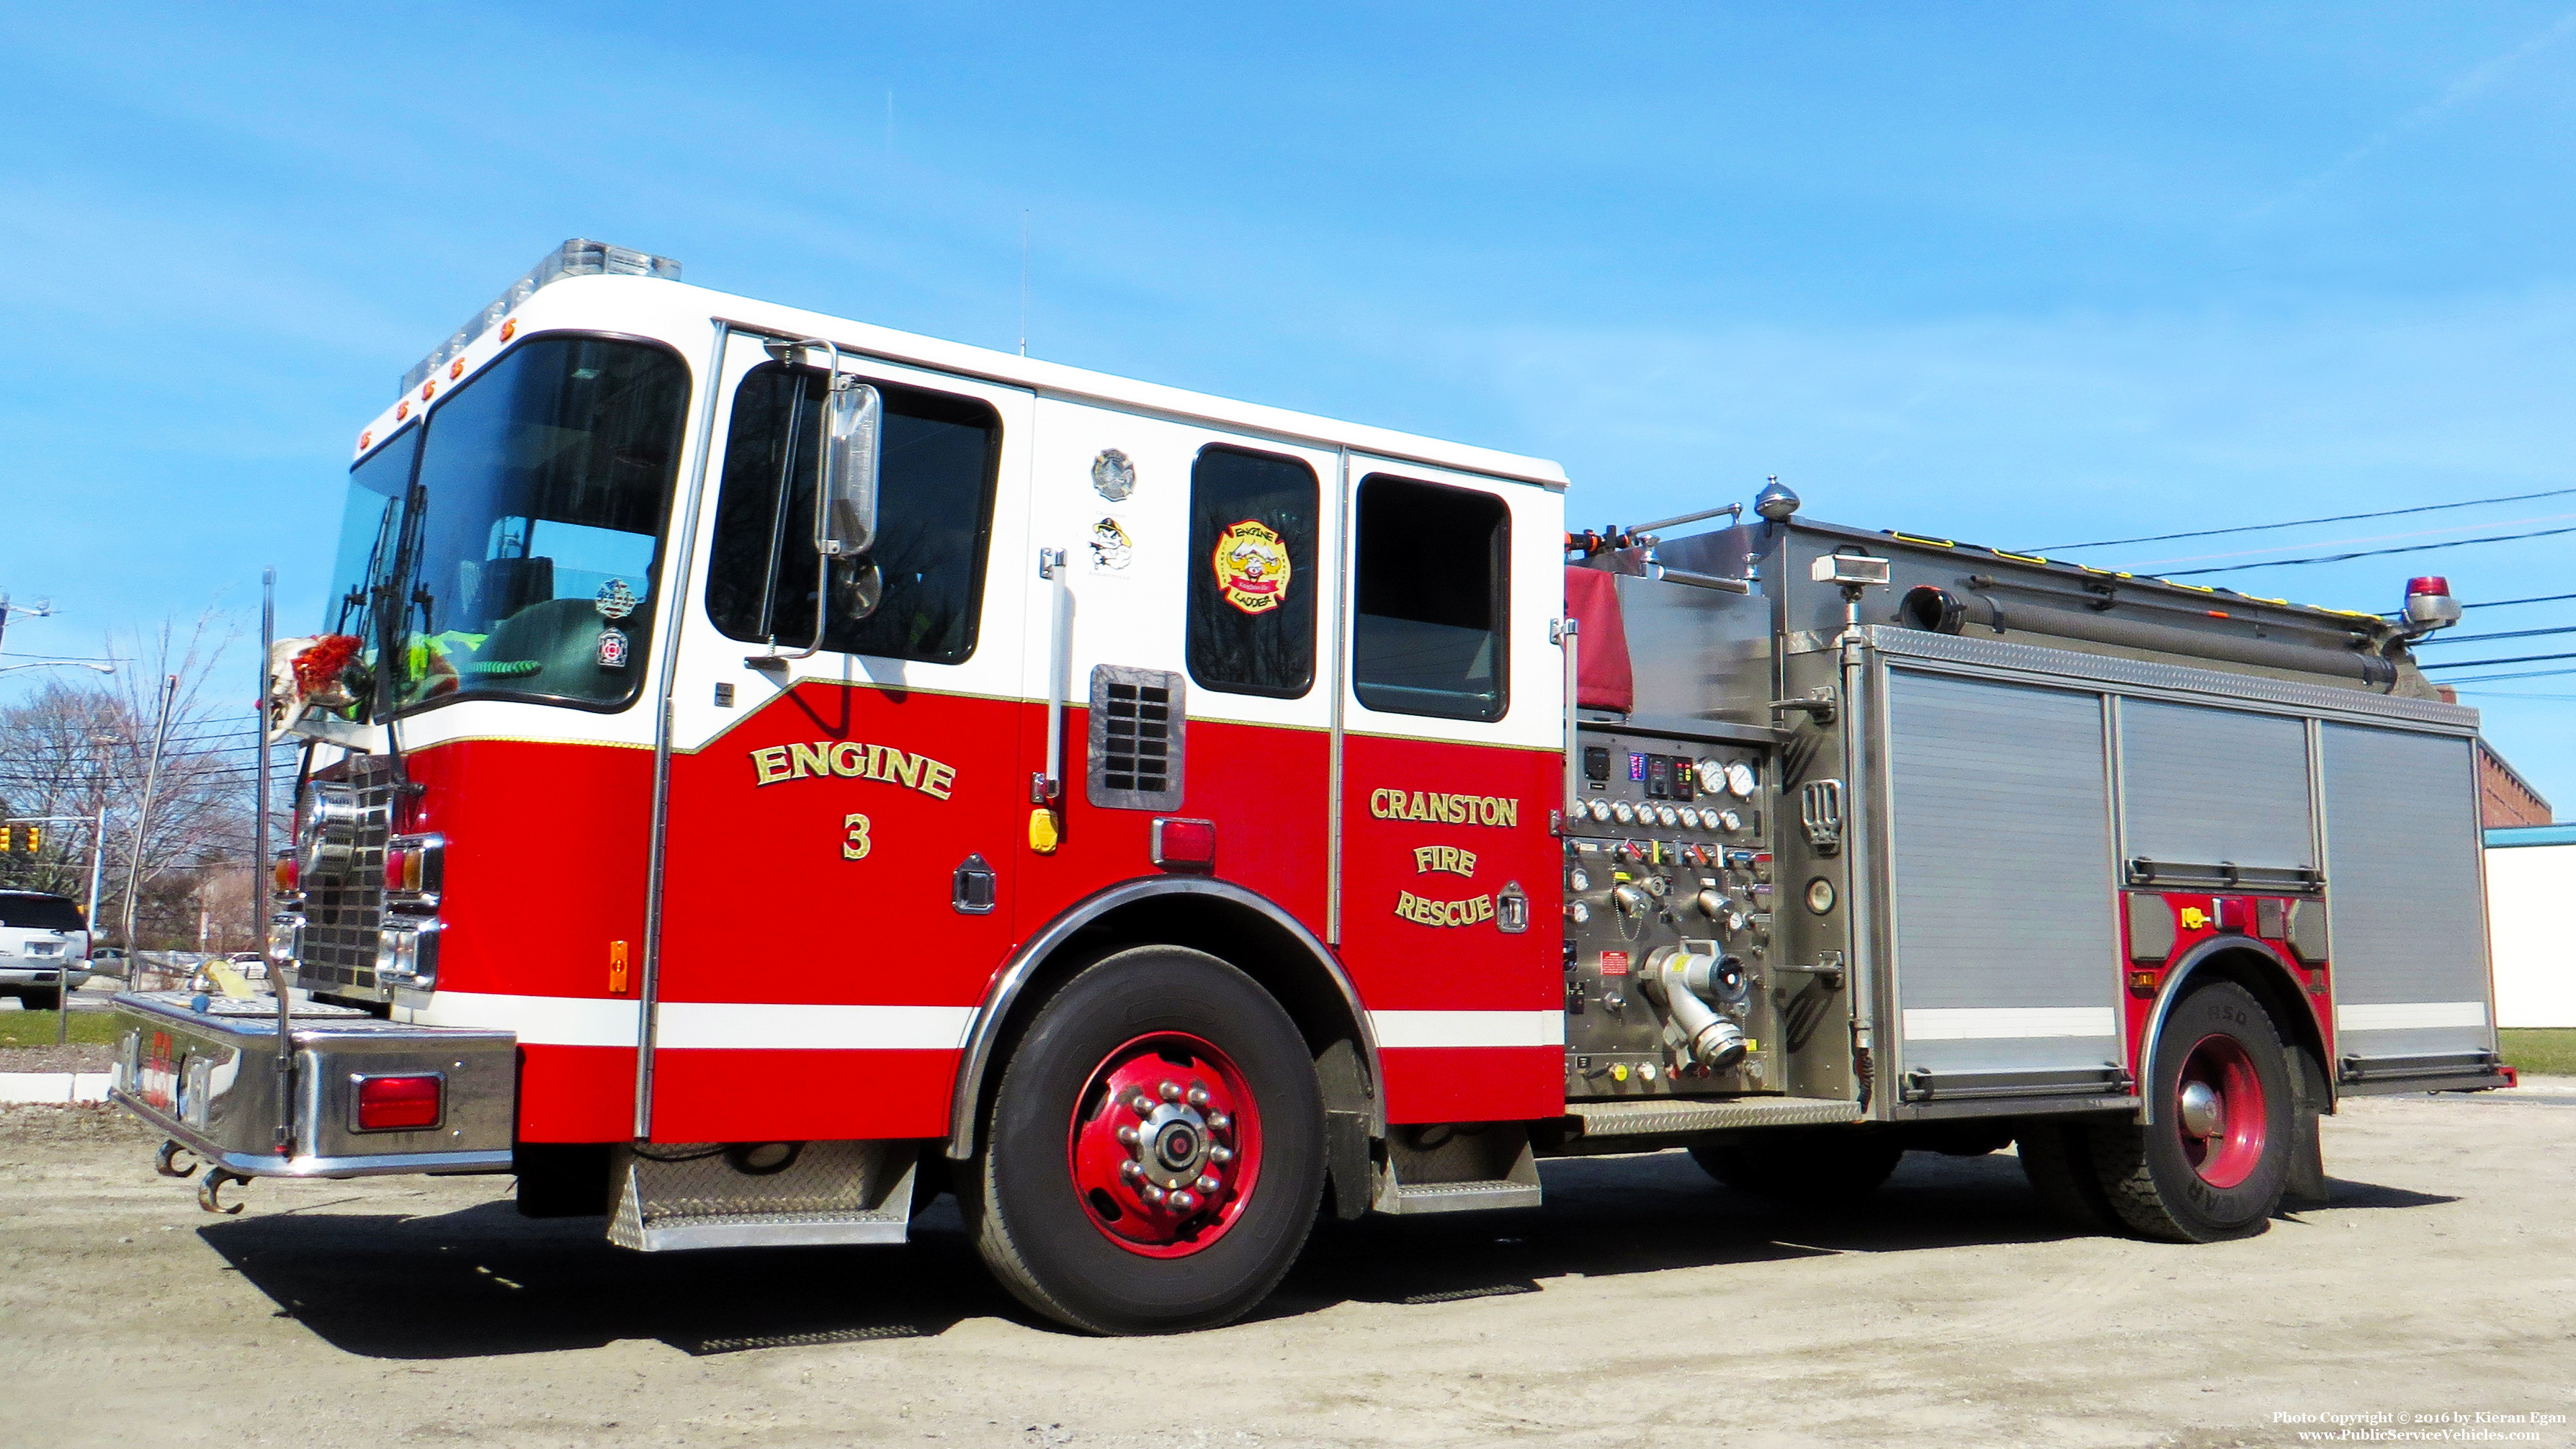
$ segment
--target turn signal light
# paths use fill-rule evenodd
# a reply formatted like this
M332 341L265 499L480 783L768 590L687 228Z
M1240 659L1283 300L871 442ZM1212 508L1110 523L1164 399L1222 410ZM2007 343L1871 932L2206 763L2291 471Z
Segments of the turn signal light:
M297 860L291 852L278 855L272 867L272 879L276 893L280 895L293 895L297 890L300 872Z
M1174 818L1157 818L1152 822L1151 857L1155 864L1167 869L1202 869L1212 867L1216 853L1216 828L1212 821Z
M437 1074L366 1077L356 1079L354 1129L363 1132L418 1130L438 1127L443 1119L443 1078Z
M397 836L388 843L384 856L383 885L388 895L399 897L434 898L442 889L444 840L436 835Z

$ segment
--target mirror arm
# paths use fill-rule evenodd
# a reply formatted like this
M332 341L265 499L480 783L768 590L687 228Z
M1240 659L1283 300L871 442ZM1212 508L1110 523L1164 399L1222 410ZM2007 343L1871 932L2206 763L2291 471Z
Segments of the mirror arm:
M823 648L830 596L830 570L834 558L818 553L815 619L809 645L798 652L778 652L746 657L745 664L757 668L783 667L784 662L814 657ZM828 339L811 337L790 342L775 340L764 343L764 349L782 363L793 366L793 356L806 348L821 347L828 352L827 393L841 385L840 354L837 344ZM822 461L818 454L815 496L815 538L822 538L828 530L829 491L824 485Z

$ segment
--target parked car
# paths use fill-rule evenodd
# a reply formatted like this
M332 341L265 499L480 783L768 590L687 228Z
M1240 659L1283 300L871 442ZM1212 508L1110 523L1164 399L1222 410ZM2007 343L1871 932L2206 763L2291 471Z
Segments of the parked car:
M0 890L0 995L14 996L28 1009L50 1009L60 1007L65 984L76 990L90 978L90 931L78 905L68 897L43 893Z

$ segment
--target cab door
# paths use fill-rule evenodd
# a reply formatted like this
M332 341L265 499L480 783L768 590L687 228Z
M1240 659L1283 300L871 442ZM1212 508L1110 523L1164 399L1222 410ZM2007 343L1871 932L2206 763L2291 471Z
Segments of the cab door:
M1057 837L1025 839L1016 923L1026 938L1088 894L1120 882L1177 873L1208 875L1251 891L1324 935L1329 862L1331 681L1329 633L1337 604L1333 494L1340 473L1335 451L1077 400L1048 398L1038 404L1040 444L1032 490L1033 548L1051 551L1027 604L1028 694L1064 689ZM1202 820L1215 827L1215 858L1203 866L1157 863L1155 821ZM1023 754L1042 772L1048 727L1042 708L1032 712Z
M1562 797L1563 659L1550 627L1563 612L1561 497L1543 487L1354 455L1346 506L1351 523L1344 568L1352 589L1344 645L1338 941L1378 1038L1389 1122L1479 1121L1555 1115L1564 1105L1561 869L1549 816Z
M757 336L733 335L716 380L715 437L691 545L694 564L669 703L672 740L646 1134L670 1142L931 1137L945 1134L947 1098L966 1023L1011 942L1014 841L1026 815L1026 774L1019 758L1026 457L1033 399L1025 391L843 352L839 366L879 389L884 404L878 537L871 556L882 594L870 613L847 566L822 571L811 542L826 353L817 347L780 359Z

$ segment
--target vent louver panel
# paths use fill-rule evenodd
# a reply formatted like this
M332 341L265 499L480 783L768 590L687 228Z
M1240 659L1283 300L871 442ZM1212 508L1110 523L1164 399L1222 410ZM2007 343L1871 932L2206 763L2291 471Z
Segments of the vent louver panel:
M1182 803L1184 775L1184 686L1180 674L1101 664L1092 670L1089 703L1088 798L1094 806L1154 810L1174 810Z

